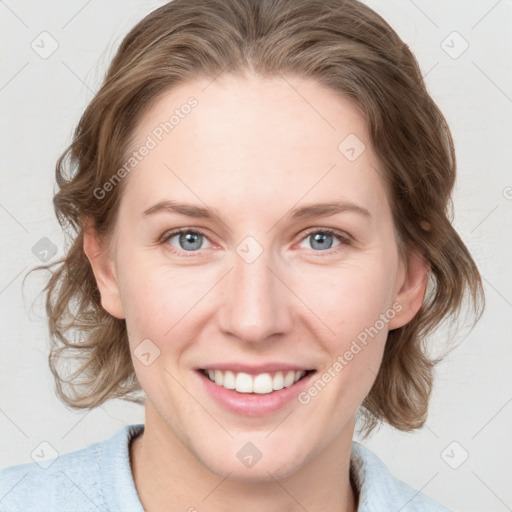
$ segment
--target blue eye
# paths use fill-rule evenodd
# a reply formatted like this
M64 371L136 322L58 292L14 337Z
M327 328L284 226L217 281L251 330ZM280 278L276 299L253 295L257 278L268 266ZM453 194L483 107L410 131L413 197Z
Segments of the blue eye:
M324 229L314 228L301 240L304 241L310 241L311 246L315 252L329 251L334 248L334 249L342 245L348 245L350 242L347 236L336 230L325 228ZM333 247L333 239L337 238L340 242Z
M180 229L182 230L177 230L170 233L165 237L164 242L168 242L173 247L186 252L195 252L199 249L203 248L202 246L204 240L208 240L205 235L198 231L194 231L189 229ZM177 238L178 247L170 241L175 238Z
M168 233L162 238L162 243L171 245L171 251L183 257L194 256L201 250L212 246L207 236L200 230L185 228L181 228ZM319 254L323 252L330 254L337 251L340 246L346 246L351 244L351 238L342 232L329 228L312 228L301 238L301 244L309 240L311 245L309 249ZM338 239L338 243L333 246L333 239ZM203 247L205 241L211 246ZM175 243L172 239L176 239Z

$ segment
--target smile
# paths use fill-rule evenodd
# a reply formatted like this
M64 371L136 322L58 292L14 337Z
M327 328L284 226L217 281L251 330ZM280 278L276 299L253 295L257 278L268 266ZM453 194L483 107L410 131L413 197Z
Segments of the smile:
M248 394L252 393L261 394L268 394L291 386L303 378L308 372L304 370L296 371L280 371L264 373L253 375L243 372L235 372L228 370L210 369L202 371L208 378L218 386L226 389Z
M316 371L303 365L298 365L275 361L257 365L248 365L244 363L228 362L219 362L206 366L197 366L194 373L199 377L200 385L206 394L210 398L223 409L234 414L249 417L261 417L275 413L288 406L301 405L294 398L309 385Z

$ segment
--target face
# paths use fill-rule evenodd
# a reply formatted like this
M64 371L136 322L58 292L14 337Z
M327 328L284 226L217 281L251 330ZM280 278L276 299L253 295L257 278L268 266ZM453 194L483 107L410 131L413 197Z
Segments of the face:
M385 185L369 140L366 124L354 103L306 78L223 77L213 82L201 81L172 89L161 96L138 124L132 141L137 160L126 179L109 255L93 256L94 237L88 235L85 246L95 272L105 309L115 316L126 319L135 372L147 396L147 426L180 441L204 467L220 475L249 480L285 477L322 455L330 447L351 444L356 411L376 379L388 331L409 322L421 304L426 269L421 264L406 266L399 258Z

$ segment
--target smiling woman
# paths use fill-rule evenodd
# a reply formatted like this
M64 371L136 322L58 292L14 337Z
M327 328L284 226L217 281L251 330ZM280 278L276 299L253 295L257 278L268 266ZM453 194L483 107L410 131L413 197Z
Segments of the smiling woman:
M174 0L145 17L123 40L101 88L83 114L70 147L58 162L55 207L61 224L74 228L73 243L47 284L47 308L53 345L50 361L60 397L73 408L93 408L114 397L145 402L145 425L129 425L113 438L61 457L44 475L27 465L3 470L0 488L12 486L24 471L30 475L6 497L8 510L27 510L42 499L49 510L68 510L79 501L81 510L204 510L441 511L445 508L392 477L378 457L352 439L359 416L365 436L381 421L407 432L425 424L436 362L427 353L425 339L439 323L458 312L467 297L478 319L484 305L478 268L448 219L448 210L455 177L454 149L447 123L427 92L415 57L381 17L356 0ZM73 374L65 374L62 363L70 357L80 361ZM206 506L200 500L216 487Z

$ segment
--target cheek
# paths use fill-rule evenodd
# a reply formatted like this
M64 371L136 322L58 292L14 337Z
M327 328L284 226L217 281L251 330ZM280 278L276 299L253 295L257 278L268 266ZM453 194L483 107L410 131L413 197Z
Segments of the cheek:
M337 410L341 404L350 404L355 409L368 393L378 372L386 342L389 322L394 318L396 311L392 304L393 292L393 266L385 267L380 263L367 261L365 265L352 265L334 269L308 277L308 272L303 272L293 288L307 298L308 304L316 318L314 325L318 326L313 336L322 346L327 355L324 366L313 384L315 389L306 390L305 403L321 390L328 387L330 391L323 395L324 404Z
M393 287L393 273L392 268L385 268L379 264L373 264L367 261L365 265L347 264L342 267L319 270L306 269L302 272L297 273L298 277L291 287L304 301L315 317L319 320L318 324L324 328L326 334L321 337L332 349L342 350L346 344L377 324L377 329L381 331L387 329L387 321L384 326L379 320L391 306Z
M179 371L183 356L198 334L193 321L195 315L201 314L199 299L207 292L194 276L193 272L180 271L150 264L150 260L142 256L138 258L125 258L119 277L121 294L124 308L134 369L139 381L149 397L167 396L176 392L176 386L169 389L168 384L173 381L171 375L181 381ZM187 402L182 395L175 400ZM144 360L146 353L150 355Z
M194 310L199 309L201 297L208 291L208 283L203 279L199 279L196 271L192 268L173 268L166 265L158 264L148 255L142 254L131 257L127 254L119 263L120 270L119 275L120 292L126 316L126 321L130 331L142 336L159 340L171 335L171 331L178 327L182 319L186 320L190 314L194 315Z
M330 291L314 301L314 311L330 329L320 327L314 335L317 343L321 344L326 357L322 366L309 387L299 397L299 402L313 409L318 417L332 417L324 435L336 435L346 422L348 416L352 416L368 394L376 378L382 359L387 337L389 321L393 318L395 311L389 307L388 279L382 275L378 281L378 274L349 272L345 276L341 276L336 280L327 278L324 284L331 284ZM323 325L320 321L315 325Z

